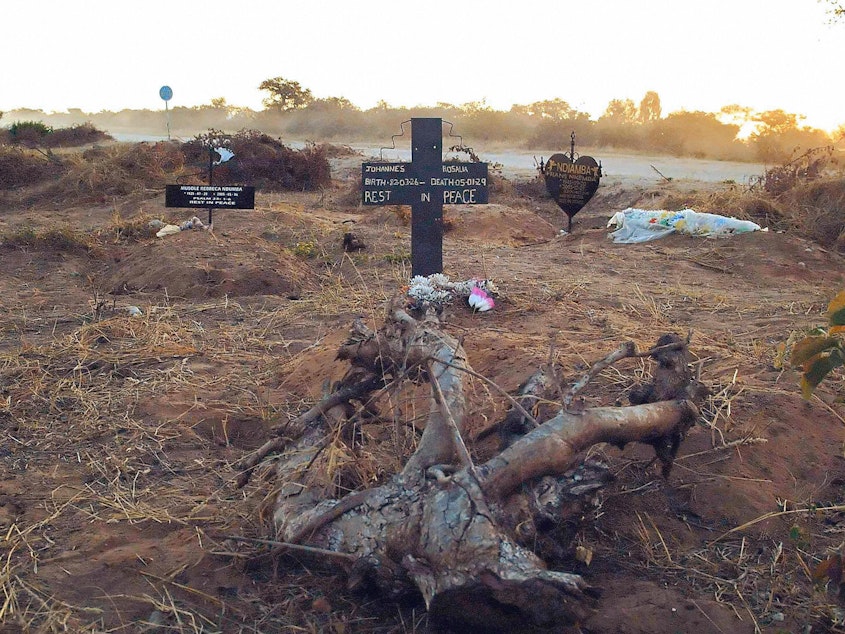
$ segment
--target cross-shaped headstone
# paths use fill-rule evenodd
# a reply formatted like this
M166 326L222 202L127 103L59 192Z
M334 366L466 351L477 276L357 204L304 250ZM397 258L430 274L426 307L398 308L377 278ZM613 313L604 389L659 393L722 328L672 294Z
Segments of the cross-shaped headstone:
M411 162L368 162L362 164L362 205L411 205L411 253L412 275L428 275L442 272L443 204L488 204L488 164L479 162L442 162L442 118L412 118L411 140L412 144Z

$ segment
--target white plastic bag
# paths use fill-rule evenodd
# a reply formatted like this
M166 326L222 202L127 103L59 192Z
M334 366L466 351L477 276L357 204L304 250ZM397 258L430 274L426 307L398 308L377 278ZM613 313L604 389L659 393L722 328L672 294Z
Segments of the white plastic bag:
M181 228L177 225L167 224L159 230L156 234L157 237L163 237L181 232Z
M629 208L623 211L615 213L608 222L608 228L615 226L618 229L610 234L615 243L640 243L654 240L676 232L690 235L705 236L725 236L761 230L760 226L755 223L715 214L701 213L688 209L674 212L663 210L646 210Z

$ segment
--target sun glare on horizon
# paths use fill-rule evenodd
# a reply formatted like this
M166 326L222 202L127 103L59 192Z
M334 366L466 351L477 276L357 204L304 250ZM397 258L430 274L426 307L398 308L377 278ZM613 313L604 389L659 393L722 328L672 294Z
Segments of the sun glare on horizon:
M718 113L723 106L738 103L759 112L781 109L801 116L801 124L831 132L845 124L845 90L837 79L845 52L845 24L830 25L824 4L811 0L712 0L708 3L608 0L598 9L581 5L558 8L530 0L518 5L500 0L453 3L435 0L422 8L380 0L366 0L353 6L334 0L315 6L286 6L265 0L244 2L242 15L251 19L241 27L231 20L231 4L220 0L175 3L151 0L142 5L90 0L82 12L77 4L44 0L7 0L2 13L13 16L40 14L39 37L43 43L63 42L60 56L50 45L33 46L25 29L9 29L0 42L0 56L16 62L5 64L0 112L24 108L58 113L77 108L87 113L163 108L157 89L167 83L175 92L170 107L198 107L222 97L232 106L261 110L260 82L273 77L293 78L320 98L342 97L365 110L383 101L394 107L485 102L497 110L558 98L598 119L612 99L640 100L648 90L660 94L664 114L677 111ZM97 13L108 27L86 37L67 38L69 33L89 34L91 13ZM256 24L278 24L274 33L263 33ZM210 38L214 46L197 45Z

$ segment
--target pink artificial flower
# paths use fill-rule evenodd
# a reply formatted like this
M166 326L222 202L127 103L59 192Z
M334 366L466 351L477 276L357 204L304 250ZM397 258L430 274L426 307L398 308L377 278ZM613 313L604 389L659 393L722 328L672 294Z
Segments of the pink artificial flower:
M474 287L468 299L468 304L472 307L474 311L483 312L491 310L495 305L493 300L485 291L478 287Z

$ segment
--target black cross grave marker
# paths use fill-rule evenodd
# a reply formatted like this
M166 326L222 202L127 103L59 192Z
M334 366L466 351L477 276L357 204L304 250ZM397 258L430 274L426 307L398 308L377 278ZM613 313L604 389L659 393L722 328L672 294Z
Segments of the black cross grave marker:
M488 204L488 167L486 163L442 162L442 118L412 118L412 161L396 163L372 162L362 164L362 205L411 205L411 253L412 275L428 275L442 272L443 204Z

